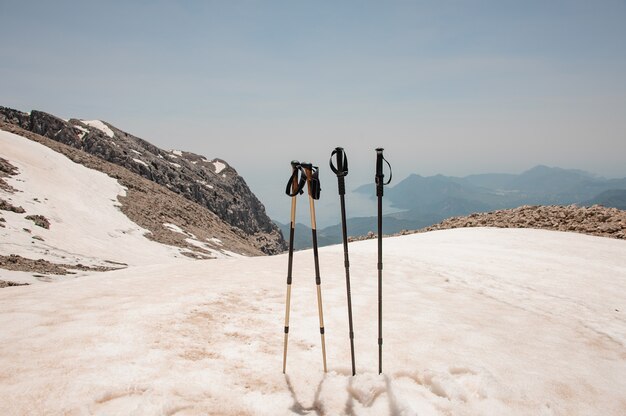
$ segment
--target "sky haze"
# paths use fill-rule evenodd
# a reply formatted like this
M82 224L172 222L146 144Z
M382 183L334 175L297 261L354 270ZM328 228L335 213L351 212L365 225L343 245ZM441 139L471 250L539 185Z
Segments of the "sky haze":
M311 160L322 167L323 197L336 199L336 181L327 167L329 154L335 146L345 146L350 162L349 188L374 180L374 147L384 146L398 181L410 173L460 175L491 172L518 173L538 164L583 169L608 177L626 176L626 1L440 1L391 1L295 2L291 1L69 2L0 1L0 105L24 110L39 109L66 118L102 119L165 148L178 148L227 160L243 175L276 220L288 221L288 199L283 193L291 159Z

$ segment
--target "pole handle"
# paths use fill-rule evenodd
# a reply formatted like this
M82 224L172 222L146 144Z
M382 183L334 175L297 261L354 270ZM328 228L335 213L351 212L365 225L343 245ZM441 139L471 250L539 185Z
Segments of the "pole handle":
M285 192L288 196L293 197L303 193L303 189L306 183L307 178L305 173L299 161L291 161L292 170L292 174L289 179L286 186Z
M348 173L348 162L346 154L342 147L337 147L332 151L329 163L330 167L333 172L337 175L338 181L338 185L339 195L345 195L345 177ZM336 154L336 166L333 162L333 158Z
M377 191L377 196L383 196L383 187L387 185L391 182L392 178L392 169L390 163L384 158L383 154L384 148L376 148L376 171L375 180ZM389 171L389 178L385 183L384 178L384 169L383 161L387 164Z
M346 154L342 147L337 147L331 152L331 157L329 163L331 170L339 177L347 176L348 172L348 162ZM336 156L337 162L336 167L333 163L333 156L337 155Z
M300 164L305 173L306 179L309 183L309 194L313 200L319 200L321 191L321 187L319 177L319 168L311 163L305 163L303 162Z

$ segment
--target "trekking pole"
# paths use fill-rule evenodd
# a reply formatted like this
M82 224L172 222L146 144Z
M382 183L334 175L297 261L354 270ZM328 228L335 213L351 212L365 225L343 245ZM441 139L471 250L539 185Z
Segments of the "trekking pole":
M285 316L284 337L283 372L284 374L286 370L287 347L288 343L290 308L293 258L294 244L295 223L296 209L296 199L297 195L302 194L306 178L298 161L291 161L292 170L292 174L287 183L286 190L286 194L291 197L291 215L290 228L289 245L288 264L287 281L286 304Z
M340 199L342 230L344 253L344 260L346 279L349 329L349 334L351 355L352 375L355 375L354 335L353 327L350 280L349 267L348 242L347 235L346 219L345 200L345 177L348 173L348 163L346 155L343 148L337 147L331 154L330 162L329 162L331 170L337 175L338 183L338 190ZM337 155L336 167L333 163L333 156Z
M379 356L379 374L382 374L382 346L383 342L382 331L382 272L383 268L382 253L382 206L383 188L390 183L392 176L391 167L389 163L383 156L383 148L377 148L376 151L377 155L376 162L376 174L375 178L376 188L376 192L378 200L378 266L377 264L378 272L378 334ZM384 160L387 164L390 172L389 180L384 183L383 162Z
M318 174L318 167L308 163L302 163L301 165L306 174L308 189L310 206L311 222L313 249L314 254L315 274L317 293L318 308L320 328L323 362L324 372L327 373L325 342L325 334L323 316L321 289L321 280L320 276L318 250L316 226L314 200L319 199L321 189Z

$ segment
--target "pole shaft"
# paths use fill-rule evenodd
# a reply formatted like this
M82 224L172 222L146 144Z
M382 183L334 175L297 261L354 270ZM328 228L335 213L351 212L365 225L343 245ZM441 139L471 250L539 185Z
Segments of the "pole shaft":
M383 266L382 261L382 195L378 195L378 200L378 334L379 356L379 374L382 374L382 346L383 342L382 329L382 270Z
M342 223L342 230L344 253L344 259L346 278L346 285L348 309L349 333L351 356L352 375L356 375L355 366L354 339L351 293L348 246L345 203L345 198L343 194L340 194L341 215Z
M319 266L318 246L315 215L314 199L309 195L311 215L312 236L314 259L315 277L317 292L317 297L319 321L321 341L324 372L327 372L325 341L325 333L322 302L321 287L321 280Z
M288 263L287 282L287 286L286 299L285 312L284 335L283 367L283 374L286 370L286 363L288 343L290 309L292 274L293 262L294 242L295 228L296 206L296 196L292 196L291 209L290 233L289 242ZM297 178L294 178L293 184L294 188L297 187Z

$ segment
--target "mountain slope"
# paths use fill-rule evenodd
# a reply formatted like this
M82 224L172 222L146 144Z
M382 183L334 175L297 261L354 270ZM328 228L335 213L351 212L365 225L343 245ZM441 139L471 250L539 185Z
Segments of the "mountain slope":
M109 162L114 163L169 189L207 208L229 224L238 228L265 253L272 254L280 252L286 247L279 230L266 215L264 207L233 168L221 159L208 160L202 156L182 151L165 151L140 138L134 136L100 120L85 120L71 119L67 121L40 111L31 111L29 114L0 106L0 120L89 153Z
M0 255L15 255L27 258L42 259L49 262L92 267L112 267L124 265L142 265L160 262L178 257L184 259L175 247L169 247L146 239L143 235L146 231L132 222L119 211L118 195L124 195L124 189L116 181L101 173L72 162L64 156L40 144L0 130L1 154L15 166L18 172L7 180L16 192L0 192L4 200L22 210L3 211L5 222L0 234L2 245ZM45 222L38 226L29 219L29 215L41 217ZM49 280L49 276L38 273L39 277ZM0 270L0 274L5 278L8 272Z
M102 160L86 153L11 125L3 125L0 121L0 129L6 128L30 136L30 140L24 137L0 130L0 157L13 167L12 174L2 180L9 186L0 190L0 199L13 211L1 207L0 248L0 276L10 280L33 282L33 277L46 281L60 278L54 265L62 264L73 273L86 274L80 266L99 267L122 267L132 265L159 263L175 257L211 258L233 255L261 255L261 251L249 242L245 234L229 225L208 210L178 195L121 167ZM31 270L23 259L6 257L17 254L23 258L53 263L47 265L49 273L44 269ZM48 228L38 226L28 216L41 216L48 222Z
M623 388L626 371L626 319L626 243L618 240L539 230L472 229L442 231L384 239L383 376L377 375L376 310L376 240L350 244L357 377L351 377L342 246L321 248L320 255L329 374L323 375L311 250L295 253L287 376L281 374L285 291L286 255L131 268L53 285L5 288L0 291L0 368L4 368L0 394L11 399L0 401L0 414L126 414L130 409L137 414L222 415L344 414L367 415L591 415L621 416L626 413Z

